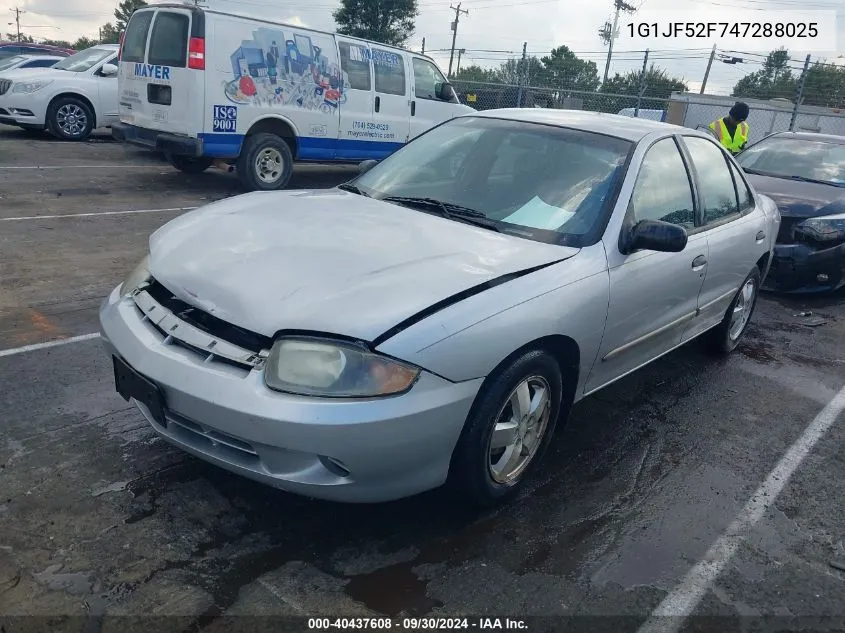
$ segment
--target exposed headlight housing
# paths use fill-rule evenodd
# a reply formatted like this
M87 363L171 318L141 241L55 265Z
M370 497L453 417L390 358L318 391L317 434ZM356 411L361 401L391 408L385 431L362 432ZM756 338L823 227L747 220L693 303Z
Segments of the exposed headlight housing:
M796 235L802 235L815 241L820 242L836 242L845 241L845 214L838 214L807 219L800 223L796 228Z
M357 398L380 397L400 394L411 388L421 372L419 368L373 352L363 345L327 339L304 337L285 337L276 341L265 364L265 384L271 389L282 392L319 397L344 398Z
M120 287L120 294L124 297L129 295L137 288L151 277L148 267L149 259L149 254L143 258L143 259L126 277Z
M53 82L50 80L36 80L34 81L26 81L14 84L11 91L12 93L21 94L27 94L35 92L42 89Z

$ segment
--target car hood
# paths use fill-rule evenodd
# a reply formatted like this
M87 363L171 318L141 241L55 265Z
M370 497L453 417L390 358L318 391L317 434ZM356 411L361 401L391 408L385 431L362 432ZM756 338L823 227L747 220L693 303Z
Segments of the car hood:
M16 83L34 80L49 80L66 79L70 76L82 75L86 73L77 73L51 68L44 68L34 69L30 68L22 69L19 68L6 71L0 71L0 79L6 79L11 80Z
M749 180L758 192L771 198L777 205L783 217L792 218L809 218L840 213L845 213L845 187L839 187L831 185L803 182L789 179L751 174L746 174Z
M256 192L221 201L176 218L150 237L150 273L179 299L233 324L269 337L282 330L301 330L342 335L372 341L387 330L439 302L506 275L564 260L578 253L578 249L540 243L441 218L437 216L337 190L285 192Z

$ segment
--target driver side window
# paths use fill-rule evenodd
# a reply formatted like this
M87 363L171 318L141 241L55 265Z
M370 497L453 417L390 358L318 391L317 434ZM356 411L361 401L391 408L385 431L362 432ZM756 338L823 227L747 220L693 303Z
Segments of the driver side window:
M417 99L433 100L438 101L436 94L436 87L438 83L444 83L447 81L440 72L431 62L418 58L413 58L413 66L415 86L415 95Z
M692 188L688 172L674 138L666 138L655 143L647 152L641 165L629 206L635 223L644 220L655 220L673 223L690 230L695 227L695 215Z

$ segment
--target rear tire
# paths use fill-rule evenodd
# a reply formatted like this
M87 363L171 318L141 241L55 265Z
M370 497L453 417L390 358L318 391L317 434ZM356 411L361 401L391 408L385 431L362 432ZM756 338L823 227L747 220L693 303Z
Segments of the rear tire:
M236 165L237 174L244 188L250 191L263 190L267 191L284 189L288 184L292 175L293 167L293 157L289 146L281 137L268 133L259 133L247 137Z
M465 500L481 507L487 507L505 502L518 494L525 481L541 460L553 436L561 408L563 393L563 381L561 369L556 359L544 350L537 349L526 352L488 378L478 395L467 420L453 455L449 475L449 486ZM528 413L527 417L519 413Z
M213 159L205 157L196 157L166 154L166 157L169 163L178 170L190 174L199 174L205 172L213 163Z
M715 354L724 355L731 353L739 344L751 320L759 294L761 282L761 272L756 266L743 282L727 310L721 323L705 335L705 342L709 350Z
M81 99L74 97L64 97L53 102L48 110L47 121L50 132L61 140L77 142L87 140L94 128L94 114L90 107Z

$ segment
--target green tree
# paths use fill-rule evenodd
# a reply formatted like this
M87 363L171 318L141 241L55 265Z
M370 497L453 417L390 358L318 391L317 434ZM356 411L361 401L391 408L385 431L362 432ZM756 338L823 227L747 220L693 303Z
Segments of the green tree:
M600 81L596 64L591 61L586 61L579 58L566 46L561 46L551 51L551 55L541 58L543 69L541 76L543 86L555 89L566 89L582 91L593 91L598 88Z
M130 18L135 11L149 5L145 0L122 0L119 4L117 9L113 12L116 19L115 27L118 32L119 33L125 30Z
M809 67L805 87L803 93L803 104L824 107L841 108L845 103L845 68L818 62Z
M617 73L601 86L598 94L595 98L595 102L591 101L591 109L614 113L626 108L635 107L637 103L637 97L644 86L643 97L640 102L640 109L662 109L666 107L665 100L669 98L673 92L688 92L688 86L683 79L669 76L665 70L658 68L653 64L646 70L644 84L641 71L630 71L623 75ZM631 95L628 98L615 95Z
M454 80L459 81L483 83L497 83L496 70L482 68L477 65L471 65L461 68L455 75Z
M402 47L414 32L416 18L419 12L417 0L341 0L341 6L332 13L333 17L338 26L339 33Z
M100 29L100 43L105 44L115 44L119 43L120 33L119 29L113 23L106 23Z
M523 61L522 59L510 59L502 64L499 68L494 71L494 76L497 82L512 85L517 85L522 81L524 85L541 85L544 78L544 67L540 60L536 57L532 56Z
M798 79L789 68L790 56L787 50L782 48L768 53L761 70L748 74L737 82L734 87L732 93L733 97L764 99L783 98L794 99L798 85Z
M69 49L74 48L73 43L63 40L46 39L42 41L43 44L57 47Z
M31 36L23 33L21 33L20 38L20 43L34 43L35 39ZM5 39L12 42L18 42L18 37L17 33L6 33Z
M73 44L72 48L77 51L81 51L96 45L98 43L96 40L82 36Z

